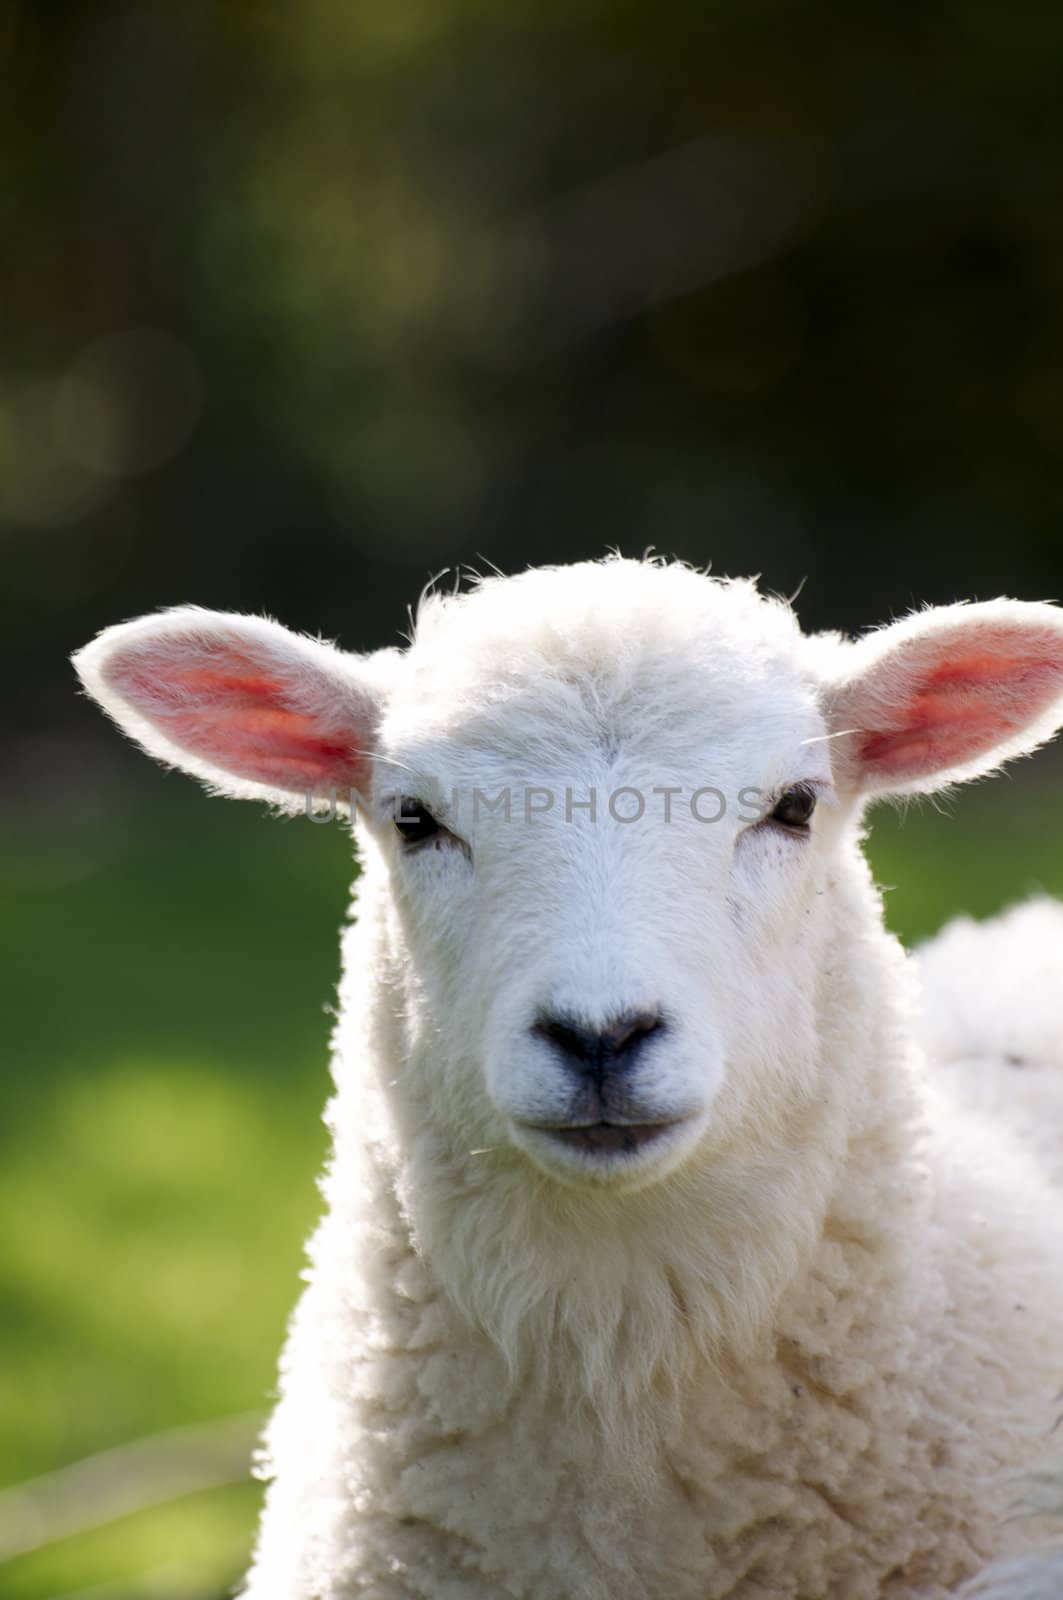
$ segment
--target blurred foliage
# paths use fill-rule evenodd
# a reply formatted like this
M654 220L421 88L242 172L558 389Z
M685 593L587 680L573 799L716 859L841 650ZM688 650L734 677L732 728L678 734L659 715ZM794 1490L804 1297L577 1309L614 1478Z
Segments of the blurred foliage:
M925 599L1062 593L1063 224L1057 168L1063 122L1063 11L956 0L921 5L662 0L381 0L78 6L11 0L0 11L0 518L5 736L2 956L6 996L0 1179L0 1484L154 1430L262 1405L315 1206L329 998L349 866L341 830L275 823L208 803L139 762L73 690L65 655L112 620L177 601L269 612L357 649L392 641L429 573L461 561L521 565L648 546L796 590L806 623L854 630ZM928 808L879 819L873 849L895 927L914 938L960 907L985 912L1034 884L1063 891L1048 757L1019 781L961 797L951 823ZM0 1580L20 1600L64 1594L199 1600L220 1593L244 1560L256 1491L240 1485L161 1508L13 1563Z
M247 4L42 6L11 0L1 25L0 178L10 248L1 263L0 506L8 606L2 647L34 661L37 689L6 697L19 723L62 717L66 690L54 662L104 620L180 599L271 610L356 646L388 641L429 570L481 555L504 566L650 544L791 590L808 577L802 608L813 624L859 627L919 599L1060 592L1063 229L1057 158L1063 126L1063 12L956 0L921 6L607 0L385 0Z

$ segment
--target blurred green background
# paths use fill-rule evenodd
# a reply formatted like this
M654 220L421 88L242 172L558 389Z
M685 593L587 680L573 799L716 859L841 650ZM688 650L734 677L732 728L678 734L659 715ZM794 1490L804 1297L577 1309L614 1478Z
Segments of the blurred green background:
M15 1599L219 1600L245 1563L258 1494L242 1471L297 1283L302 1242L316 1215L329 1017L351 862L344 831L214 802L135 755L75 693L66 655L106 623L178 601L261 611L360 649L393 642L426 579L461 562L529 563L653 547L800 594L805 625L855 630L923 601L1063 592L1063 205L1063 11L965 1L791 7L778 0L384 0L80 6L10 1L0 12L0 521L4 751L0 786L4 1011L0 1190L0 1592ZM1036 886L1063 893L1058 759L1047 753L1009 780L877 822L872 852L894 927L911 941L959 909L983 913Z

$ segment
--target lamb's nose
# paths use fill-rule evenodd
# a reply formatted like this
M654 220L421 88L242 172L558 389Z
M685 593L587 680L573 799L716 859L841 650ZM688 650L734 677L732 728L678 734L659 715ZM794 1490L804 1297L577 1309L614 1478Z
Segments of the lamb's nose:
M664 1027L658 1010L644 1010L621 1015L599 1030L586 1029L569 1017L542 1015L532 1027L533 1033L549 1042L560 1056L569 1070L600 1082L608 1075L620 1073L633 1065L646 1038Z

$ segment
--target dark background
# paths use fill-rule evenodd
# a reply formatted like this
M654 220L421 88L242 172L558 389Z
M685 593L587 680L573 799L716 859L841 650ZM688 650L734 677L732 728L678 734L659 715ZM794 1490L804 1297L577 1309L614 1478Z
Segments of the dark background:
M223 808L135 757L75 691L66 656L106 623L179 601L260 612L362 649L394 641L427 578L464 562L505 568L650 547L799 596L805 625L856 630L926 601L1063 593L1063 196L1063 10L975 1L794 6L771 1L383 0L131 7L10 3L0 14L0 526L2 573L6 1030L1 1361L8 1393L0 1478L13 1483L146 1434L262 1406L312 1210L334 944L349 867L340 829L274 826L250 808ZM218 1440L193 1442L192 1495L126 1516L79 1536L45 1517L38 1550L6 1568L13 1595L215 1595L240 1567L254 1491L209 1486ZM885 826L876 861L899 932L926 933L951 909L989 910L1035 882L1063 889L1050 757L1024 778L961 801L951 829L932 813ZM5 1525L26 1506L0 1497L0 1557Z
M948 5L639 4L454 0L310 1L297 10L266 4L144 8L15 5L0 35L4 227L0 482L8 606L3 635L40 687L11 697L20 726L69 715L68 681L55 661L107 621L180 600L271 612L357 647L389 640L428 573L482 555L505 568L647 545L790 591L806 578L802 609L812 625L865 626L916 600L1060 592L1063 216L1059 163L1063 117L1063 12L958 0Z

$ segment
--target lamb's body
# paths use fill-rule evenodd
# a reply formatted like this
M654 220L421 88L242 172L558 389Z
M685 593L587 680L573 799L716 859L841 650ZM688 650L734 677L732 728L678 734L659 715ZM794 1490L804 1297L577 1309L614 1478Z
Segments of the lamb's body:
M1035 1461L1048 1442L1063 1366L1059 1209L995 1130L964 1124L951 1103L927 1103L922 1063L889 1024L906 976L886 934L867 932L869 886L854 859L847 896L839 895L839 947L850 950L841 985L823 985L837 1055L828 1071L860 1069L862 1114L812 1242L800 1216L750 1219L799 1242L807 1264L759 1336L714 1367L692 1350L681 1393L682 1421L649 1459L637 1428L631 1444L645 1481L623 1482L624 1440L604 1442L594 1408L568 1400L577 1353L557 1336L551 1306L532 1307L526 1332L527 1368L511 1383L491 1341L470 1331L413 1247L395 1195L385 1099L376 1078L397 1071L372 902L385 885L364 883L360 919L347 934L345 1016L337 1041L338 1093L330 1113L338 1150L325 1192L331 1209L313 1244L313 1277L289 1340L285 1394L268 1439L277 1470L249 1595L258 1600L364 1595L489 1600L505 1593L537 1600L716 1600L780 1595L845 1600L946 1596L990 1555L1035 1538L1036 1526L1001 1527L1002 1473ZM616 1325L616 1364L638 1338L686 1345L683 1274L697 1272L713 1206L693 1184L639 1217L653 1191L564 1222L576 1230L570 1261L594 1297L601 1255L615 1268ZM550 1244L557 1197L543 1190L513 1228L485 1214L482 1245L470 1237L470 1271L515 1273L508 1251L533 1248L535 1273ZM677 1289L673 1318L640 1329L640 1295L671 1270Z
M917 1032L942 1091L999 1127L1010 1128L1055 1188L1063 1190L1063 904L1039 897L981 924L959 917L918 953L923 999L917 1013Z
M338 658L261 622L176 613L105 634L83 667L88 685L148 748L242 794L348 782L359 790L362 876L346 949L325 1215L283 1363L281 1402L268 1434L271 1485L247 1600L874 1600L936 1600L1038 1530L1002 1521L1005 1473L1033 1465L1046 1450L1063 1372L1063 1260L1058 1192L1010 1132L943 1097L909 1026L909 968L883 921L858 843L863 797L971 773L1036 742L1061 720L1063 624L1051 609L1004 602L904 624L864 646L804 639L786 608L683 570L618 562L502 581L430 610L408 657ZM437 811L444 794L532 784L536 793L689 790L701 782L770 798L750 816L639 829L610 816L457 817L420 852L398 842L386 805L402 792ZM590 1070L571 1044L635 1015L640 1048ZM655 1130L622 1150L570 1141L618 1127ZM791 820L814 789L825 796L814 829Z

